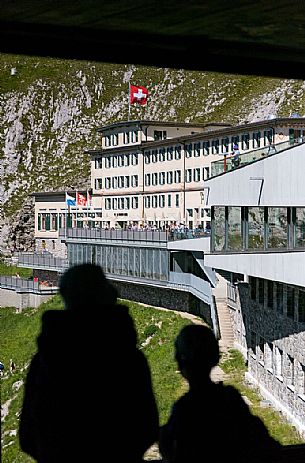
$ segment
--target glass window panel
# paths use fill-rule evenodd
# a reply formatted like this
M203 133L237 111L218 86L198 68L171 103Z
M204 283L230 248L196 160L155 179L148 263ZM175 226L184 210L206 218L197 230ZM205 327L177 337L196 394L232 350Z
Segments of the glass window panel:
M277 283L276 286L276 309L279 313L283 313L283 284L281 283Z
M160 279L160 272L161 274L160 267L160 251L156 249L157 250L153 250L153 279Z
M287 208L272 207L268 207L268 248L278 248L287 247Z
M241 250L243 245L242 228L241 211L241 207L233 207L231 205L228 209L228 250Z
M273 300L274 302L273 294L273 281L268 280L267 285L267 304L269 308L273 309Z
M295 211L296 211L295 224L295 246L298 247L305 247L305 208L296 208Z
M213 241L214 239L213 247L215 251L220 251L224 250L225 246L225 207L221 206L216 206L214 209L214 230Z
M248 249L264 249L264 207L249 207L248 210Z
M135 270L134 275L138 277L140 277L140 248L135 248L135 262Z
M264 304L264 280L260 278L258 280L258 300L260 304Z

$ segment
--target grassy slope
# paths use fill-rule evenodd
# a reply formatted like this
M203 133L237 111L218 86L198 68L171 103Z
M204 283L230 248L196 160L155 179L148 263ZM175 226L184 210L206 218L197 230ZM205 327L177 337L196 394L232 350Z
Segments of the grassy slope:
M1 400L3 406L8 400L13 398L9 408L9 413L4 422L2 428L3 443L5 447L2 451L3 460L7 463L29 463L33 461L19 450L17 437L8 435L10 431L18 430L18 416L21 406L23 388L16 389L18 382L24 379L25 373L24 366L27 365L36 348L35 340L40 328L40 316L47 309L63 309L60 297L56 296L36 310L29 308L19 314L13 308L1 308L0 313L0 344L1 360L5 365L9 365L9 359L13 358L17 366L16 372L12 375L7 374L2 380ZM162 311L125 301L130 308L130 312L135 321L140 345L145 341L150 333L154 333L150 342L143 350L147 356L151 368L153 383L160 414L160 424L164 423L168 417L173 401L181 395L185 389L186 385L177 372L174 360L173 341L182 327L191 322L170 311ZM252 411L262 417L271 433L281 442L285 444L297 443L301 441L293 428L286 423L279 414L270 409L259 407L260 397L256 391L245 387L242 380L244 365L239 353L233 351L229 357L224 360L223 367L231 376L230 382L240 389L243 395L247 395L253 404Z

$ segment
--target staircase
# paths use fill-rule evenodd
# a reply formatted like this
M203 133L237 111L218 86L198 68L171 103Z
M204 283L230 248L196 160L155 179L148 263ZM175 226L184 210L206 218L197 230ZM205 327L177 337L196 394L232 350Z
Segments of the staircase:
M219 346L221 351L226 350L234 346L234 338L232 325L229 310L227 304L227 299L226 295L227 287L227 280L218 273L216 274L218 282L216 288L213 289L213 294L215 298L215 301L219 324L220 336Z

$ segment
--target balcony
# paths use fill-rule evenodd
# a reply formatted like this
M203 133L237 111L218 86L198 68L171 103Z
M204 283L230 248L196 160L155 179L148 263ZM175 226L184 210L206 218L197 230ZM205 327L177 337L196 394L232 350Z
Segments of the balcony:
M243 153L240 154L239 157L240 162L238 167L234 167L234 163L232 162L233 156L227 154L223 159L215 161L211 163L211 173L210 178L217 176L225 172L228 172L252 163L259 160L279 153L299 145L303 144L303 141L296 141L292 143L291 141L286 141L281 143L274 145L275 149L273 150L271 146L267 146Z

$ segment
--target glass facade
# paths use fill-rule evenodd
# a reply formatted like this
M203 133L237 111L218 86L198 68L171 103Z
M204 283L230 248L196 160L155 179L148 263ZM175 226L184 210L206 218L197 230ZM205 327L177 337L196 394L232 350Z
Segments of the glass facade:
M213 252L270 251L279 251L305 248L305 208L297 207L264 207L244 206L240 207L234 206L213 206L211 209L211 228L211 249Z
M146 278L155 280L168 281L169 277L169 255L167 249L156 249L140 247L117 246L94 245L82 243L68 243L68 258L71 265L87 262L99 264L104 269L105 273L120 275L133 276L141 278Z

